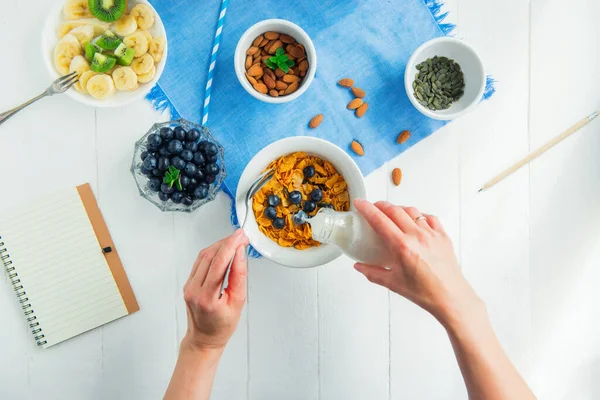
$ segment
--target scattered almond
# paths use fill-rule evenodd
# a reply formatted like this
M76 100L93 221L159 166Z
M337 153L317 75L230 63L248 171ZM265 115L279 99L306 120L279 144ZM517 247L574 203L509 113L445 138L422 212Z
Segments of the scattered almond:
M360 143L355 140L353 140L351 144L351 148L356 154L360 156L364 156L364 149L362 145Z
M273 97L277 97L279 96L279 92L276 90L273 89L269 91L269 94Z
M366 95L366 93L361 89L357 87L352 87L351 90L354 96L358 98L364 98Z
M314 129L318 127L322 122L324 117L323 114L318 114L311 119L309 123L309 128Z
M354 85L354 81L352 79L348 78L343 78L339 80L338 83L340 86L350 88Z
M266 94L268 93L268 90L265 84L260 82L254 85L253 84L254 89L258 91L259 93Z
M253 55L258 53L260 48L253 46L249 48L246 53L248 55Z
M399 186L401 182L402 178L402 172L399 168L395 168L392 172L392 180L395 186Z
M354 110L362 106L363 102L363 100L359 98L356 98L349 102L349 103L347 106L348 109L353 110Z
M355 113L356 117L361 118L364 116L368 109L368 103L366 102L356 109Z
M399 134L397 138L397 142L398 144L402 144L406 142L410 137L410 131L406 130L404 130Z
M279 38L280 34L276 32L270 31L265 33L264 32L264 37L269 40L275 40Z

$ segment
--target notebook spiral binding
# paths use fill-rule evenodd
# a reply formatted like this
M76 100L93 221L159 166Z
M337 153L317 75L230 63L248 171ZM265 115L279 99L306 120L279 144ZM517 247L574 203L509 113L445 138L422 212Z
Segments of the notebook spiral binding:
M25 290L14 267L1 236L0 237L0 262L4 267L16 294L25 316L27 317L27 322L37 344L39 347L47 343L47 342L41 328L31 304L30 304Z

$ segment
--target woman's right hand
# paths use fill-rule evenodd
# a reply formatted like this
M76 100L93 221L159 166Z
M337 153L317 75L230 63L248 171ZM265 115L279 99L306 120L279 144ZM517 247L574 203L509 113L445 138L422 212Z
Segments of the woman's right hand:
M387 269L377 266L371 266L358 263L354 267L371 281L383 286L403 296L429 312L445 325L453 319L483 308L483 304L462 274L451 240L436 217L422 214L416 208L395 206L387 202L378 202L374 204L358 198L354 203L357 209L379 235L396 258L396 262Z

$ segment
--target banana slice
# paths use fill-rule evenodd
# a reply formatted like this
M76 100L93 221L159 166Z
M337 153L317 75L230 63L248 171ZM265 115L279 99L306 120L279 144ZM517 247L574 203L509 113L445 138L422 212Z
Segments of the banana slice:
M88 93L87 90L87 84L90 78L94 76L99 75L96 72L89 70L82 73L79 79L79 82L75 85L73 86L79 85L80 88L82 93Z
M54 51L54 61L57 71L62 75L67 75L69 72L71 62L75 56L78 56L83 54L82 48L79 42L75 36L68 34L62 38L57 45Z
M90 66L87 60L84 56L78 55L73 58L70 64L69 73L76 72L79 79L83 73L90 70ZM78 82L73 85L77 91L84 93L84 91L81 85L81 82Z
M136 31L138 27L135 18L131 15L125 15L115 22L114 22L113 26L115 33L121 36L125 36L132 35Z
M136 4L131 10L130 15L134 17L137 23L138 27L144 30L151 28L154 24L155 21L154 12L150 7L144 4Z
M67 20L75 20L83 18L92 18L93 16L89 9L88 0L67 0L63 10L64 15Z
M94 18L89 19L80 19L63 23L58 29L57 33L59 38L63 37L75 28L85 25L92 25L94 28L94 35L98 36L102 34L110 28L110 23L103 22Z
M102 74L100 75L96 75L92 77L87 81L86 88L87 92L93 97L97 99L104 99L111 96L116 92L113 80L110 75Z
M149 43L151 42L153 38L151 34L146 30L139 29L135 32L139 32L145 35Z
M149 44L148 40L144 34L140 32L135 32L129 36L125 37L123 41L127 47L134 49L136 58L140 57L148 52Z
M156 67L153 65L149 72L145 74L137 76L137 78L138 82L143 83L147 83L153 80L156 74Z
M92 40L94 36L94 27L91 25L82 25L71 30L68 33L76 37L79 42L82 46L86 43Z
M153 58L156 63L159 63L161 60L165 49L166 43L166 39L163 37L154 37L150 43L148 52Z
M150 54L144 54L142 57L134 59L131 65L131 67L137 75L143 75L147 73L151 70L154 65L154 60Z
M138 88L138 77L132 68L128 67L120 67L115 69L112 75L116 88L121 91L132 91Z

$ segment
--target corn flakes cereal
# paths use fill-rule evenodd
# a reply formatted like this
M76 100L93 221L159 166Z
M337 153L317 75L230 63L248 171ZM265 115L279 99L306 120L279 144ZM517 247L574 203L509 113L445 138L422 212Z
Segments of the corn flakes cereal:
M316 210L306 214L313 217L321 207L331 207L337 211L350 211L350 199L346 182L331 163L320 158L303 152L296 152L281 157L269 164L266 170L271 169L275 170L275 176L254 196L252 206L254 215L260 231L282 247L292 247L302 250L321 245L320 243L312 239L312 232L309 224L296 225L293 220L294 214L302 209L302 205L307 201L311 192L315 189L320 189L322 193L322 199L316 203ZM276 208L277 214L276 218L281 218L285 224L281 229L274 227L274 221L265 215L265 210L269 207L268 198L271 194L279 197L280 201ZM302 194L302 204L293 204L289 198L289 192L298 191ZM305 176L304 169L311 166L314 168L314 175L310 177Z

